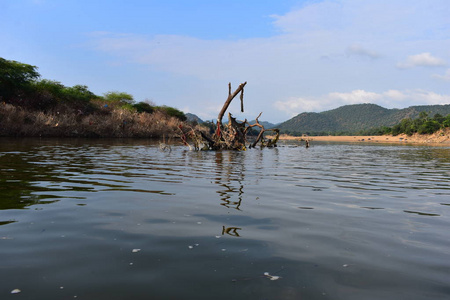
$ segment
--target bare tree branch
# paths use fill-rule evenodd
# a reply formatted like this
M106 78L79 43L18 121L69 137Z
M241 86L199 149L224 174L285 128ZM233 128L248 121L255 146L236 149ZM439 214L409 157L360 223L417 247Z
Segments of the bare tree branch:
M242 113L244 110L243 98L244 92L244 87L247 82L245 82L240 84L238 88L231 94L231 83L228 84L228 97L218 115L215 133L210 138L204 131L180 127L181 133L181 138L183 143L191 147L187 142L187 136L192 139L196 150L202 149L219 150L225 149L230 150L246 150L247 134L251 128L256 126L260 128L260 131L256 139L249 147L255 147L259 142L262 147L275 147L279 137L279 129L270 129L266 130L263 125L259 123L259 118L262 114L262 111L256 119L255 124L249 124L246 119L242 122L239 122L228 112L229 123L225 126L223 125L222 120L225 113L234 98L240 93L241 109ZM276 137L272 140L265 141L264 134L267 131L272 131L276 132Z

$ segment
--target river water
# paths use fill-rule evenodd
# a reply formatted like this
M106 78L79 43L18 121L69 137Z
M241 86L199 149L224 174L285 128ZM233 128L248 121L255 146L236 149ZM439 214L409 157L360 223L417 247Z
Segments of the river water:
M183 146L172 145L171 150L162 151L158 144L143 140L23 139L0 138L0 299L346 299L450 299L450 148L406 145L315 143L308 149L294 142L271 149L253 149L243 152L194 152Z

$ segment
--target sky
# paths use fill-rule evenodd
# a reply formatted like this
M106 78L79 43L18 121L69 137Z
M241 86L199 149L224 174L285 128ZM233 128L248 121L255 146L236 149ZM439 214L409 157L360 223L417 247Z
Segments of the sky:
M112 91L131 93L136 101L150 101L157 105L168 105L197 115L204 120L215 119L228 95L228 83L231 82L233 90L246 81L244 96L245 113L240 113L240 103L236 99L228 110L239 119L253 120L262 111L261 120L277 123L285 121L303 112L321 112L349 104L374 103L387 108L403 108L415 105L450 104L450 1L446 0L232 0L223 1L212 0L0 0L0 57L37 66L42 78L58 81L67 86L79 84L88 86L91 91L99 95Z

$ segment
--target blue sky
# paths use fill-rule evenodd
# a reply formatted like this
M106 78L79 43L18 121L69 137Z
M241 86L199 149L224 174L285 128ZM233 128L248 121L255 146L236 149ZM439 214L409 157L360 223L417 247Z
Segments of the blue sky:
M110 91L126 92L132 94L136 101L150 100L156 104L173 106L206 119L215 119L228 93L228 81L235 89L241 82L248 81L245 91L245 113L241 115L238 100L229 109L240 119L252 119L263 111L261 119L279 123L305 111L320 112L348 104L375 103L388 108L403 108L413 105L450 104L450 0L404 0L252 1L214 1L74 0L0 0L0 57L37 66L43 78L57 80L68 86L79 84L87 85L94 93L101 95Z

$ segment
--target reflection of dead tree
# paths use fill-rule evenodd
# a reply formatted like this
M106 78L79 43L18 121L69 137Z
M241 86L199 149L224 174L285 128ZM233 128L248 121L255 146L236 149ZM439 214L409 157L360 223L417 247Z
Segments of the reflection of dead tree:
M306 135L304 134L300 140L301 141L305 141L305 144L306 148L309 148L311 139Z
M263 125L258 120L262 113L256 118L256 124L249 124L247 120L239 122L228 113L229 122L226 126L222 122L224 115L232 101L236 96L240 94L241 108L241 112L244 112L243 99L244 87L247 82L245 82L240 84L238 88L232 93L231 90L231 82L228 86L228 97L218 115L215 132L210 137L206 132L196 129L179 127L181 131L181 138L184 144L189 146L192 148L188 143L188 138L193 142L195 150L246 150L247 138L247 134L250 129L256 126L260 129L259 134L254 142L249 145L250 148L256 146L259 142L262 147L275 147L279 137L279 129L265 129ZM276 133L275 138L266 140L264 137L264 133L268 131L272 131Z
M237 230L241 230L243 228L233 227L227 227L223 226L222 229L222 235L226 234L225 233L232 236L240 237L239 232L238 234Z
M240 206L242 203L244 191L244 184L243 184L245 173L245 166L242 160L242 156L232 152L215 151L215 160L216 166L214 179L216 184L220 186L220 188L216 193L220 194L221 205L227 208L232 208L237 210L241 210Z
M160 150L164 152L167 151L171 152L172 150L170 145L166 144L165 135L163 135L163 142L160 142L159 147Z
M234 201L230 200L231 198L231 194L236 193L236 189L226 184L222 184L223 188L224 187L228 189L224 191L218 191L218 192L221 196L221 200L224 202L219 204L222 205L228 208L235 208L236 210L240 210L240 208L242 200L243 189L243 185L240 186L238 193L238 201Z

